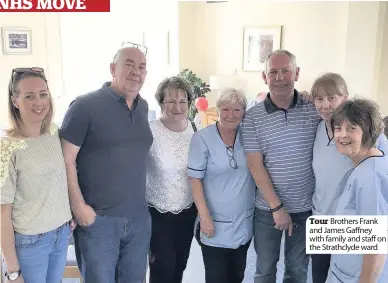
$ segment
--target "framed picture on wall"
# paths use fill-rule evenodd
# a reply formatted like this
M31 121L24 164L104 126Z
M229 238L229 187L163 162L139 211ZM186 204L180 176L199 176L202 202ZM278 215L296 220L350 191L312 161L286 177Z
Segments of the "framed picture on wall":
M3 53L4 55L9 54L28 54L32 53L31 30L26 28L20 28L2 27L2 41Z
M281 48L281 26L259 26L255 27L248 27L244 28L243 45L243 64L242 71L264 71L264 66L265 58L272 52L276 50Z

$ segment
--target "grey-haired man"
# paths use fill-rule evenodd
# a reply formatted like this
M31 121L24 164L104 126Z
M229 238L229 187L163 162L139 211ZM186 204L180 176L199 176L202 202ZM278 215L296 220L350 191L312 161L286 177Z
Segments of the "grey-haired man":
M143 283L145 277L151 229L151 222L145 198L146 170L146 158L153 139L148 123L148 104L139 94L147 73L145 51L134 45L119 49L110 66L113 81L104 84L100 89L79 97L73 101L65 116L62 126L61 135L68 178L70 200L73 213L78 223L74 236L76 244L79 266L83 274L85 283L111 283L115 282L132 283Z
M266 67L262 75L265 82L269 87L270 91L264 100L246 112L242 127L242 134L245 150L247 154L248 166L255 180L257 186L255 218L254 225L255 232L254 241L258 257L254 283L276 283L276 266L279 259L280 246L283 233L285 230L285 273L283 282L292 283L306 283L309 257L306 253L305 244L305 222L312 212L312 197L315 186L315 178L312 166L313 147L317 126L320 120L313 104L305 99L294 87L294 83L298 80L299 72L294 55L287 50L279 50L270 54L265 61Z

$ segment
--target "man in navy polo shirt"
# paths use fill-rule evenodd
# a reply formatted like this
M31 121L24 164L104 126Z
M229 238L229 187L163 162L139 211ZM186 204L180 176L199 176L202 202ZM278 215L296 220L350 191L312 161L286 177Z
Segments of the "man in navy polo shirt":
M134 283L142 283L145 277L151 229L151 222L145 199L146 169L146 158L153 139L148 123L148 104L139 94L146 76L146 48L138 45L120 48L115 56L110 68L112 76L112 82L105 83L100 89L81 96L74 100L66 113L61 130L61 135L68 178L69 193L72 211L78 223L74 236L78 253L78 262L86 283L109 283L113 282Z
M243 121L242 132L244 147L247 154L248 166L255 180L257 186L254 228L254 242L257 255L257 263L254 283L271 283L276 282L276 267L279 257L282 234L286 230L285 241L285 267L284 282L295 283L305 283L307 279L307 271L309 259L305 249L305 225L307 218L311 215L312 203L312 197L315 185L315 179L312 167L312 161L313 147L317 126L320 120L313 104L305 100L299 92L294 89L294 83L298 80L299 72L294 55L286 50L278 50L269 55L265 62L265 70L262 75L270 91L265 100L248 110Z

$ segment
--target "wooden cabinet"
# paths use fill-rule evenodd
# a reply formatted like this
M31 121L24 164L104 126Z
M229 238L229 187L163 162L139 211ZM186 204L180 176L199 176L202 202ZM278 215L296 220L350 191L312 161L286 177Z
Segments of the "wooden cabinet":
M205 111L200 111L201 123L202 127L205 127L218 121L218 116L217 111L215 107L211 108L209 108Z

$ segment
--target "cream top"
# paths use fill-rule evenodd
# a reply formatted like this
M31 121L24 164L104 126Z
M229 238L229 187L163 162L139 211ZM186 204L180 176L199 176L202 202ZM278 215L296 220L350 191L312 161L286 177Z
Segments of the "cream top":
M1 204L13 204L12 209L12 218L14 230L19 233L29 235L34 235L44 233L52 230L60 226L71 219L71 214L68 193L66 171L57 127L52 125L50 132L35 138L28 138L0 137L0 178Z
M150 149L147 167L147 176L146 199L149 205L155 208L162 213L167 212L178 213L192 205L193 201L191 190L186 171L188 159L188 152L191 138L194 133L192 125L189 121L188 126L183 132L174 132L165 127L160 120L155 120L149 123L154 139L153 143Z

